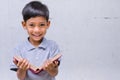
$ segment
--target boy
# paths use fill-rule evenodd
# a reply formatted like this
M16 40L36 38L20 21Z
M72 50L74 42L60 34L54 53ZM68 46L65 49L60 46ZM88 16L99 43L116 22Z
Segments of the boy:
M51 58L55 56L55 55L60 53L60 51L57 44L54 41L48 40L44 37L46 33L46 32L50 25L49 16L49 11L46 5L45 5L38 1L33 1L25 5L22 11L23 19L22 25L23 27L27 31L29 36L27 40L14 49L13 57L16 56L20 56L22 59L20 61L16 61L14 57L12 62L11 67L10 69L16 71L18 79L21 80L55 80L55 76L56 76L58 72L58 68L60 61L60 60L52 62L51 59ZM31 71L30 70L30 64L37 66L39 66L43 65L43 70L37 74L36 74Z

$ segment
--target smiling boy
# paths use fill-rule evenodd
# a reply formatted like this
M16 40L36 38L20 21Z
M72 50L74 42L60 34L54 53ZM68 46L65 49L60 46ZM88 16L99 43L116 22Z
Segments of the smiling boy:
M53 57L57 54L61 53L60 52L58 45L54 41L50 40L48 40L44 37L47 31L47 30L50 26L49 15L49 11L46 5L38 1L33 1L25 5L22 11L23 18L22 25L23 27L27 32L29 36L26 41L22 43L15 48L13 52L13 57L17 55L22 57L22 59L18 62L13 58L12 62L10 66L10 69L16 71L18 79L21 80L55 80L55 77L58 73L58 68L60 61L60 60L52 62L51 59ZM44 64L43 69L44 70L37 74L32 73L29 69L30 67L30 63L31 63L36 66L40 66Z

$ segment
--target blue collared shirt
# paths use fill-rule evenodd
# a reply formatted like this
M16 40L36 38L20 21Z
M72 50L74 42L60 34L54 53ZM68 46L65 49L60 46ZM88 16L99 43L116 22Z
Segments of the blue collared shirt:
M32 45L29 41L28 39L13 50L13 56L21 56L21 57L26 59L32 64L36 66L41 66L44 62L46 60L51 58L57 54L61 53L60 52L60 50L57 44L55 44L57 43L51 40L48 40L45 38L44 37L41 43L37 48ZM46 71L43 71L38 74L36 74L32 73L29 69L27 72L27 76L26 76L25 80L55 80L55 77L50 76ZM12 60L10 61L12 61L10 67L11 70L15 70L16 69L17 71L17 66L14 64Z

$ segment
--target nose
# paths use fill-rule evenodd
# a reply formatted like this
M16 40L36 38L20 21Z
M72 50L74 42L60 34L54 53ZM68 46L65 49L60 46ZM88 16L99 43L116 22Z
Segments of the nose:
M40 30L39 27L36 26L34 29L35 32L38 32Z

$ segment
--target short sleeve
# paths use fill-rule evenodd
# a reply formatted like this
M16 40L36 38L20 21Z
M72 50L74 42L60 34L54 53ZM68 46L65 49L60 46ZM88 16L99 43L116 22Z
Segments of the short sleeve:
M14 55L15 56L19 56L20 54L17 48L14 48L11 52L10 65L10 70L15 71L17 71L18 68L17 67L14 63L13 60Z
M54 42L50 45L52 45L51 48L50 52L51 50L50 54L51 53L50 59L51 58L58 54L62 54L62 53L57 43L55 42ZM59 58L58 60L60 63L61 59L61 58Z

